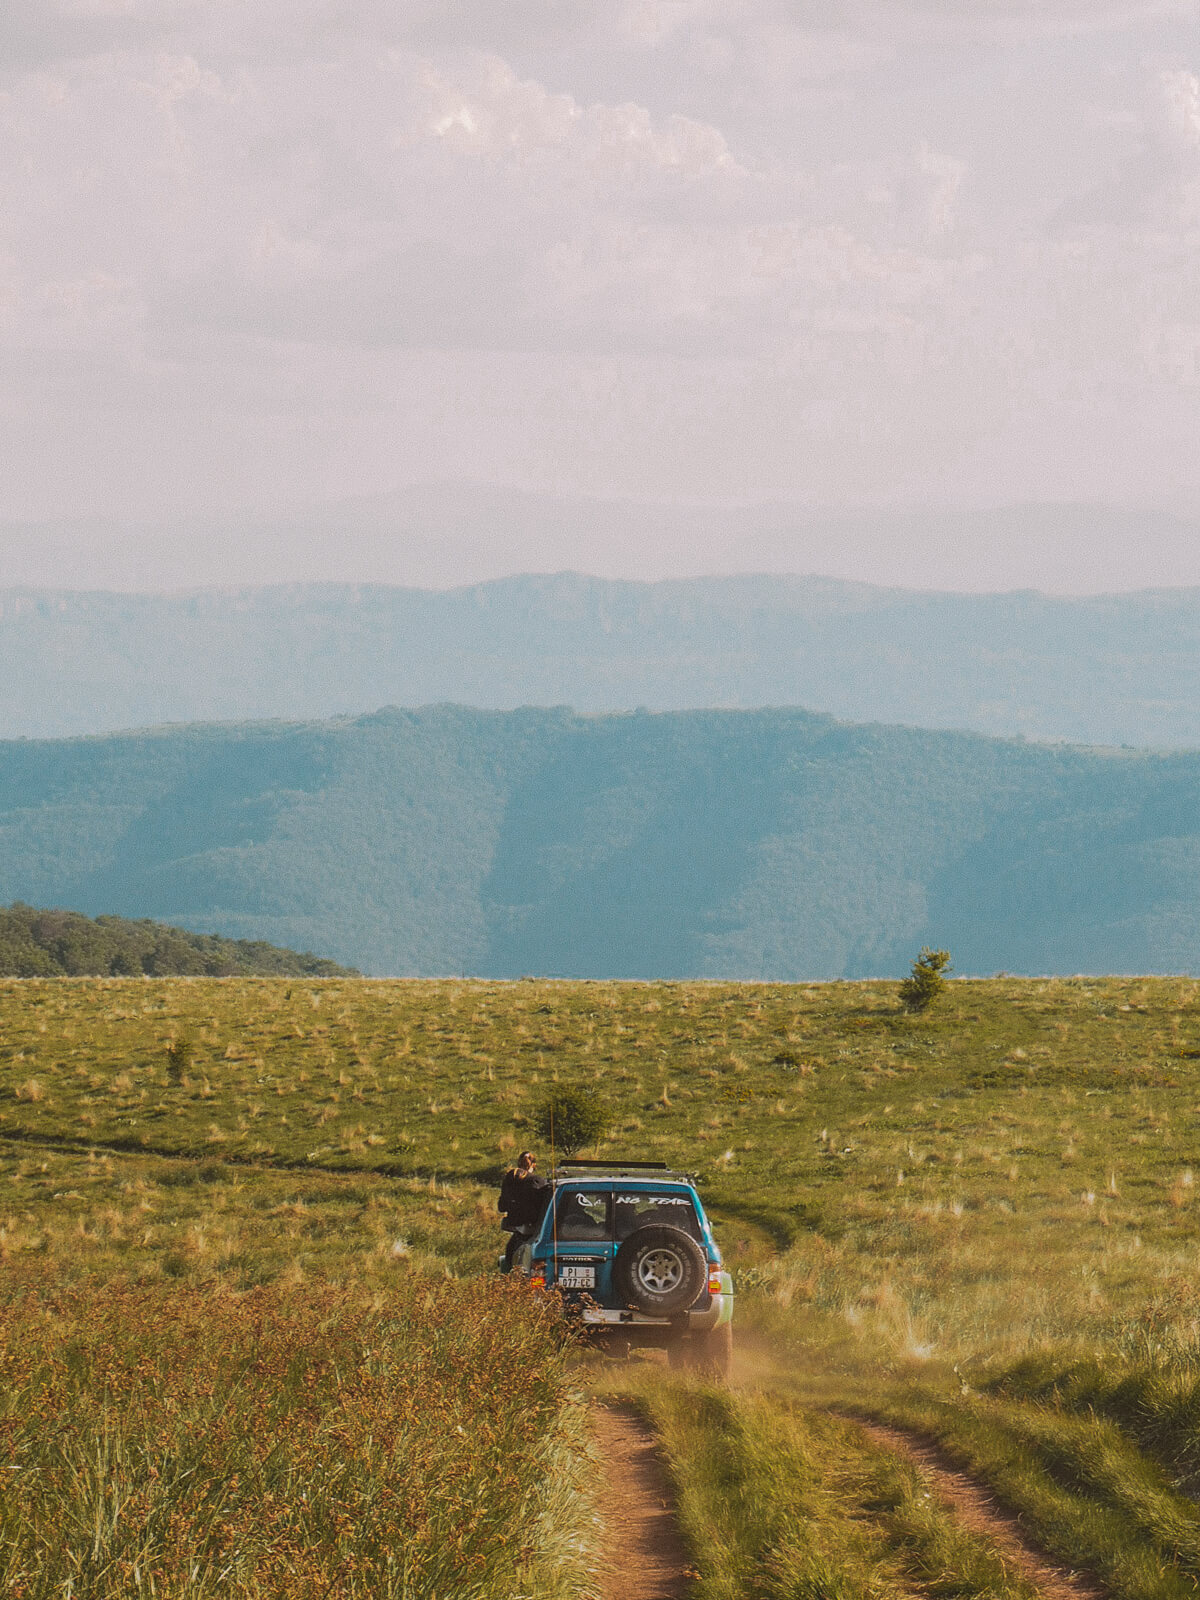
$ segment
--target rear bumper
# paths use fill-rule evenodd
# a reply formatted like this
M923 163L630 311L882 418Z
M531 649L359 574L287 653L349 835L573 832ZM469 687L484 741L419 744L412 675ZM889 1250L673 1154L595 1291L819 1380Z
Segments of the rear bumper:
M585 1327L598 1334L610 1331L624 1335L635 1334L652 1342L659 1338L666 1343L684 1333L707 1331L733 1320L733 1293L711 1295L707 1308L700 1310L691 1310L672 1318L655 1318L633 1310L586 1305L580 1309L580 1320Z
M721 1291L705 1295L708 1304L670 1317L654 1317L628 1308L600 1306L587 1296L569 1290L561 1293L564 1311L573 1322L595 1338L622 1337L639 1344L667 1346L692 1333L707 1332L733 1321L734 1299L732 1275L722 1268L720 1272ZM514 1253L512 1271L527 1277L534 1266L530 1242L523 1242Z

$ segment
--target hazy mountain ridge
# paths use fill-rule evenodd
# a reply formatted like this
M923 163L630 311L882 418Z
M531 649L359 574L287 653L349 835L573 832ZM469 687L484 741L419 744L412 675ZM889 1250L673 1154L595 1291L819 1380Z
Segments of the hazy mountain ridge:
M1168 747L1200 746L1200 588L1065 599L1026 591L995 595L927 593L810 577L746 576L641 583L566 575L514 577L447 591L327 584L156 594L0 590L0 670L9 689L0 708L0 737L53 737L175 722L356 714L383 703L413 706L448 701L499 708L570 704L584 711L809 705L843 718L1091 743Z
M1192 552L1198 527L1195 505L1061 501L1020 501L985 505L935 503L848 507L782 500L682 503L524 490L493 482L459 478L410 484L397 489L243 512L213 512L142 523L96 517L0 523L0 558L10 586L146 592L233 585L359 583L439 589L480 584L516 573L591 572L602 578L648 581L713 575L824 573L835 579L915 589L996 593L1031 587L1062 595L1195 584L1200 568Z
M443 706L316 723L192 727L65 741L19 741L0 745L0 897L138 917L308 949L375 973L600 976L822 977L900 974L921 942L948 944L963 972L1183 971L1200 969L1200 753L1161 755L1048 747L963 734L847 724L800 710L582 716L564 709L487 712Z

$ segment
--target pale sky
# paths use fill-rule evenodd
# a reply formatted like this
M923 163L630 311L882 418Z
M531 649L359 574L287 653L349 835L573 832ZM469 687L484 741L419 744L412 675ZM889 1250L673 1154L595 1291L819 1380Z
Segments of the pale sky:
M1200 575L1200 137L1200 2L1186 0L470 0L30 0L0 10L0 523L50 522L62 581L90 582L97 539L187 523L192 559L207 521L255 518L457 480L549 496L708 506L772 501L811 509L1083 503L1176 515L1162 572ZM337 533L299 517L294 575L339 576ZM517 521L498 531L492 567L546 564ZM30 580L29 535L0 536L0 583ZM242 579L225 543L199 580ZM284 546L256 575L292 575ZM835 570L806 548L794 561Z

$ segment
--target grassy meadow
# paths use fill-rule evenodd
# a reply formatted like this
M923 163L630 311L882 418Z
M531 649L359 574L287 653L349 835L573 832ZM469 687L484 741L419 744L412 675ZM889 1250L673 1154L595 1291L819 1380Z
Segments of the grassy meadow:
M925 1497L918 1475L856 1430L859 1413L933 1437L1018 1512L1038 1543L1128 1600L1172 1600L1200 1584L1200 1328L1196 1116L1200 1106L1200 984L1185 979L996 980L955 982L928 1015L903 1015L892 984L793 985L411 982L276 979L24 980L0 984L0 1255L4 1282L0 1462L14 1469L0 1519L6 1593L41 1595L586 1595L594 1540L580 1385L625 1398L652 1420L671 1466L704 1597L1019 1593L1022 1581ZM602 1154L668 1159L696 1172L739 1287L739 1379L725 1391L645 1362L580 1362L535 1297L480 1280L499 1248L493 1185L528 1131L536 1098L553 1080L599 1084L614 1113ZM520 1460L521 1472L446 1472L460 1440L470 1461ZM59 1566L37 1554L70 1528Z
M162 1285L79 1285L65 1291L27 1282L0 1312L0 1456L6 1476L0 1507L0 1569L4 1594L23 1597L160 1595L439 1596L449 1593L509 1597L529 1585L566 1594L561 1570L574 1560L573 1523L556 1527L576 1490L563 1433L563 1380L554 1325L498 1280L484 1286L473 1314L464 1318L460 1296L445 1282L415 1283L409 1296L374 1297L326 1285L275 1284L237 1295ZM497 1370L511 1375L502 1389L493 1380Z

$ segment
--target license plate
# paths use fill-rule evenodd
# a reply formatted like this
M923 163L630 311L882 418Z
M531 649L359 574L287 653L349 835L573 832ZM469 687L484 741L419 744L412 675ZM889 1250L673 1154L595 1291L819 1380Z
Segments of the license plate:
M560 1267L558 1272L557 1281L562 1288L569 1288L590 1289L595 1287L595 1267L569 1264Z

